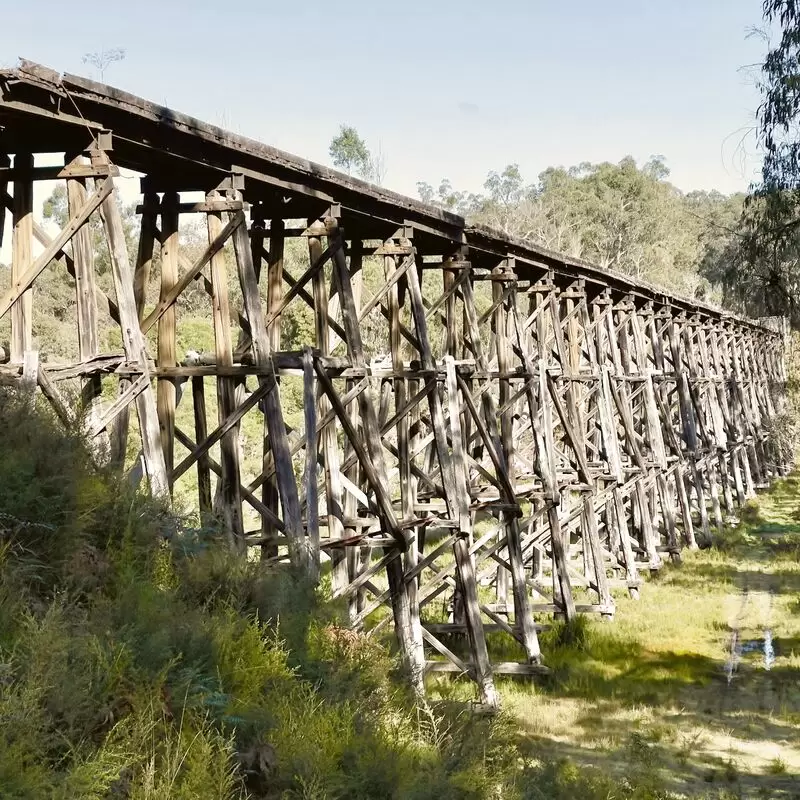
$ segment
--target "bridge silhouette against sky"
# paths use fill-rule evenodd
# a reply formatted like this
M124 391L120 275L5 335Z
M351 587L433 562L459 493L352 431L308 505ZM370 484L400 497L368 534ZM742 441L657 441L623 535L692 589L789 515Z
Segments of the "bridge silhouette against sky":
M644 576L687 548L705 545L755 490L789 471L791 456L770 433L785 404L784 336L781 327L749 320L540 248L101 84L22 61L17 69L0 71L0 235L11 236L11 286L0 298L0 325L10 318L10 345L0 368L1 381L41 392L67 426L81 422L103 456L133 473L141 463L151 491L162 496L188 485L201 520L216 517L232 549L316 578L330 573L332 595L345 599L351 624L373 633L391 623L413 687L421 691L426 670L465 673L477 682L483 703L497 704L494 673L533 674L541 671L537 618L550 613L569 619L580 613L614 614L614 590L637 596ZM46 270L67 271L74 281L75 357L65 364L39 358L35 307L37 281ZM63 230L52 234L33 219L34 181L65 181L70 216ZM140 177L138 247L131 257L114 188L121 171ZM213 334L214 351L178 353L183 321L202 314ZM91 226L104 233L114 291L100 290ZM506 634L516 661L493 662L487 649L486 632ZM288 343L286 319L301 312L314 319L308 341ZM207 230L207 247L187 251L181 231L198 218ZM120 349L104 350L98 331L113 324ZM186 312L187 290L208 296L205 310ZM53 166L42 154L64 153L63 165Z

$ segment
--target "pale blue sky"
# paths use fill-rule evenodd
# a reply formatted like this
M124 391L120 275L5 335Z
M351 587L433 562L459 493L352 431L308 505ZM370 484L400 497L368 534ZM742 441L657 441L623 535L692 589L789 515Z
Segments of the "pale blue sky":
M516 161L530 181L546 166L663 154L680 189L717 188L725 192L745 189L759 167L752 140L743 165L737 146L742 130L752 126L759 95L739 68L762 58L764 43L745 37L748 29L760 24L761 0L573 0L566 2L507 0L406 0L402 3L359 0L285 2L242 0L236 3L177 0L118 2L40 0L26 4L5 2L0 13L0 64L11 66L20 55L56 69L97 77L80 59L85 52L117 46L127 49L127 59L108 68L108 83L316 161L327 162L327 147L340 122L353 123L373 147L380 141L388 160L387 187L415 196L418 179L435 184L445 175L459 188L479 190L488 171Z

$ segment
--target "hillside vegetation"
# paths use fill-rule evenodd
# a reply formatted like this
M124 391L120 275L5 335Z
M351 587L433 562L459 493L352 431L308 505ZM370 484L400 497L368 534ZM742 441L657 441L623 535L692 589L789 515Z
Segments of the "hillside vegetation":
M800 620L796 600L799 576L795 485L785 483L765 521L755 509L723 550L699 554L646 587L640 605L621 600L617 623L551 627L543 636L544 655L554 674L542 683L500 683L506 711L493 719L470 711L464 682L433 681L430 702L419 706L407 693L388 648L341 628L337 606L289 575L230 558L217 543L214 531L193 528L114 477L92 469L81 441L61 433L49 415L8 394L0 394L0 788L2 798L517 798L549 798L796 797L800 757L792 735L800 721ZM743 656L730 683L725 670L731 627L745 589L750 599L736 623L742 636L755 637L770 624L777 657L767 673L754 654Z
M4 798L270 798L477 797L512 796L518 776L517 753L503 722L462 716L448 704L416 709L393 676L393 663L387 651L337 627L337 611L292 577L231 559L216 545L214 532L190 529L144 496L132 493L111 476L91 470L81 442L59 433L49 418L7 395L0 395L0 706L0 795Z

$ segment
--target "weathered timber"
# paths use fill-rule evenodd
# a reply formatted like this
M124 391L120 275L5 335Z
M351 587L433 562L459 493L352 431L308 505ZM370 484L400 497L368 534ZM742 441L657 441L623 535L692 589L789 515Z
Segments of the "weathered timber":
M330 571L333 596L345 599L351 624L379 637L392 625L414 690L422 694L426 672L461 672L477 683L483 703L497 705L494 674L542 675L537 635L546 615L614 614L614 593L621 589L648 602L639 571L658 568L665 552L677 563L681 547L704 543L759 487L788 472L792 458L773 437L774 421L785 409L784 327L748 320L480 226L100 84L23 62L18 70L0 70L0 217L11 211L11 286L0 301L0 317L11 317L12 342L0 355L0 379L31 398L37 385L63 424L73 426L83 411L61 387L73 380L83 388L88 433L110 432L111 464L123 470L129 441L139 440L151 490L163 496L172 483L196 469L198 513L205 525L215 512L230 547L241 555L258 546L265 561L315 581ZM78 352L75 363L39 362L31 305L39 275L58 263L75 279ZM140 233L136 262L130 264L112 180L123 170L141 172ZM66 187L70 215L63 230L50 236L32 218L32 185L39 179L58 180ZM99 291L93 232L99 217L108 240L115 294ZM209 240L193 260L177 247L189 213L205 218ZM524 647L523 663L494 662L486 633L510 637ZM193 439L178 426L180 390L191 380ZM185 307L215 335L213 353L195 346ZM123 352L106 352L99 326L118 326ZM68 153L64 168L34 166L39 152ZM218 423L207 421L206 380L217 385ZM120 383L115 398L101 407L99 386L110 375ZM159 270L159 298L150 308L151 272ZM298 306L313 319L312 331L296 325ZM296 273L288 248L309 258ZM176 444L185 456L173 467Z
M136 401L145 467L152 491L157 495L167 494L169 484L160 439L155 399L149 380L149 367L144 338L140 331L133 290L133 274L128 255L121 216L111 186L102 189L98 187L95 191L96 197L104 196L100 212L107 240L119 312L123 346L128 361L136 363L147 384L137 396ZM105 163L108 159L103 152L97 152L93 157L93 162Z
M221 427L229 420L236 421L224 430L220 440L220 460L222 471L217 488L218 499L214 510L221 520L233 549L244 553L244 533L240 484L240 456L238 438L239 432L236 397L236 382L233 378L217 376L217 391L218 417ZM206 259L210 264L212 291L212 317L214 334L216 363L221 366L233 365L232 341L226 259L222 253L222 247L235 230L245 223L242 213L234 214L231 220L223 227L222 212L213 211L207 214L208 247L192 269L185 274L181 282L188 285L189 276L195 271L199 272ZM161 301L141 327L146 331L148 320L160 318L178 297L180 282ZM213 202L220 194L212 190L206 198Z
M91 234L86 225L77 231L72 241L72 256L75 280L79 357L81 361L89 360L100 354L98 334L94 256ZM102 413L101 393L102 389L100 375L91 375L82 385L82 401L86 423L91 430L94 426ZM76 216L87 200L85 181L79 178L66 180L67 188L68 211L71 217Z
M179 280L178 263L179 233L178 194L173 192L165 194L162 204L161 228L162 234L160 297L162 301L170 294ZM157 381L157 405L162 446L167 473L170 478L170 488L172 488L172 474L174 466L175 417L176 405L176 383L168 378L159 377ZM177 366L177 347L176 336L177 310L175 305L171 305L158 320L158 364L160 368Z
M260 386L268 389L263 402L263 407L277 479L277 484L287 532L292 542L292 561L298 567L308 566L309 554L304 540L297 487L293 473L286 428L274 377L263 377ZM265 324L254 266L246 230L242 224L234 232L234 246L241 291L252 337L253 356L256 364L266 364L271 357L268 331ZM310 380L309 366L306 355L304 359L304 375L306 380Z
M12 289L22 284L24 277L29 270L32 257L33 233L33 182L23 177L15 181L14 188L11 281ZM11 362L22 363L24 356L32 347L32 292L28 289L18 293L12 307L11 324ZM34 156L29 153L20 153L15 156L15 166L32 167ZM8 308L4 302L0 315L0 317Z

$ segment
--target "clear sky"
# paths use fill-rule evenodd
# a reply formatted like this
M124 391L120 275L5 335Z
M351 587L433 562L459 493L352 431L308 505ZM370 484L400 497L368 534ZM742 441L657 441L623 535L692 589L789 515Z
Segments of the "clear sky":
M760 61L765 46L746 32L761 23L761 0L490 0L408 0L383 4L380 0L297 1L141 0L136 2L39 0L26 3L3 2L0 11L0 65L12 66L20 55L59 70L100 78L82 59L84 53L112 47L126 48L126 59L107 68L105 82L305 157L327 163L329 142L342 121L355 126L373 149L380 142L388 164L385 186L414 196L419 179L435 184L446 175L456 187L479 191L487 172L516 162L531 182L545 166L620 159L628 153L641 161L656 153L666 157L673 182L682 189L716 188L724 192L746 189L760 165L751 136L743 154L738 145L743 132L752 127L759 96L741 67Z

